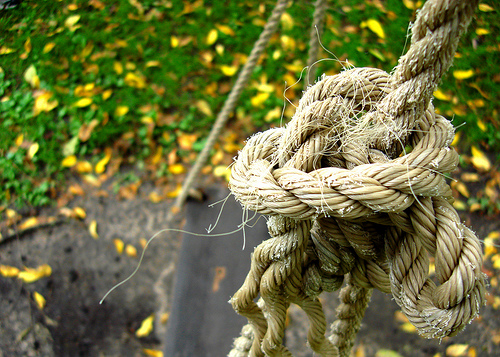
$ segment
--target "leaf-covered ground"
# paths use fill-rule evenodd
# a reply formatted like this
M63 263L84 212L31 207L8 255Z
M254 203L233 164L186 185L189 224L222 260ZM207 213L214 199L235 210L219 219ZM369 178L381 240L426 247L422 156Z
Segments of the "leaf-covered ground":
M98 239L100 225L82 202L90 195L113 196L121 200L134 200L145 192L150 204L161 204L176 196L185 173L203 146L205 138L274 5L274 1L126 1L77 0L73 1L23 1L18 7L0 11L0 136L0 243L6 246L30 231L71 222L83 225L91 237ZM498 4L493 0L481 1L474 21L461 42L453 66L436 92L434 102L438 112L453 120L457 130L454 146L461 154L461 163L451 182L457 208L466 220L471 214L487 219L498 217L500 181L499 165L500 133L499 108L500 28ZM281 20L280 28L262 57L245 92L203 171L203 175L227 177L227 167L246 138L256 131L283 124L291 117L304 87L302 78L307 56L308 33L313 11L313 1L293 2ZM423 2L408 0L339 0L328 9L319 62L314 67L315 75L338 73L345 66L375 66L390 72L408 46L408 25ZM1 262L0 279L16 279L23 287L49 278L55 271L45 261L33 267L20 259L7 263ZM492 229L482 235L486 257L485 270L493 290L498 292L500 230ZM125 242L118 236L111 239L116 254L135 257L140 242ZM42 312L46 303L50 305L50 297L34 294L28 296ZM492 294L487 302L494 310L500 308L500 297ZM500 342L497 332L491 334L497 346Z
M96 186L112 177L123 196L132 196L145 177L158 181L159 192L156 200L174 196L176 176L182 174L203 146L205 137L272 9L274 2L241 1L219 2L187 1L24 1L17 8L1 11L0 26L3 36L0 46L0 172L0 204L4 207L37 207L48 204L66 194L74 195L66 183L67 175L79 175ZM452 68L435 94L437 110L452 119L460 134L456 146L472 159L464 158L464 166L470 163L483 172L494 170L484 158L483 151L497 152L499 148L498 114L499 86L499 36L498 12L493 1L485 1L478 9L476 18L461 43ZM306 61L309 28L313 9L312 2L297 2L283 15L280 28L262 57L229 125L213 152L211 172L215 166L228 164L245 138L257 130L284 123L291 117L304 85L300 80ZM408 46L408 23L414 18L421 1L357 1L338 1L328 10L322 42L324 47L313 70L314 75L338 73L345 66L375 66L390 72ZM493 192L482 190L479 196L467 197L464 208L499 211ZM133 165L140 170L139 176L119 176L120 166ZM491 159L499 162L496 153Z

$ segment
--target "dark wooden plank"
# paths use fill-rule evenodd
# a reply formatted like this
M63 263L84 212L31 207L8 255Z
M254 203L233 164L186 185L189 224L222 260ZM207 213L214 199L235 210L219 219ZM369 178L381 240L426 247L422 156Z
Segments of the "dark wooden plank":
M225 356L229 352L234 338L238 337L240 331L246 320L233 311L228 301L242 284L250 266L250 254L261 241L269 237L264 219L262 217L254 228L246 228L246 246L243 251L243 232L238 232L224 237L196 237L184 235L177 268L172 310L168 323L165 353L165 357L190 357L194 356L213 357ZM220 205L209 209L208 204L222 199L228 195L228 190L219 188L207 191L208 199L204 202L188 202L187 206L185 231L204 233L209 226L215 224ZM218 225L212 233L223 233L235 230L242 220L242 208L231 195L226 204Z

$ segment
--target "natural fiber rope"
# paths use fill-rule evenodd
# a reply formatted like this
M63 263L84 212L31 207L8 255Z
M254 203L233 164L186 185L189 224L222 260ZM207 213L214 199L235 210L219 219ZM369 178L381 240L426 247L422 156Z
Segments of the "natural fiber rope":
M430 101L439 80L450 66L460 37L467 27L478 1L430 0L422 8L412 29L411 47L391 75L377 69L361 68L347 70L335 76L326 77L306 91L288 127L267 130L250 138L233 166L230 189L245 208L269 215L268 226L271 237L254 249L249 275L231 300L234 309L249 320L229 356L292 356L282 344L287 309L292 302L303 308L312 323L307 337L310 347L321 356L348 356L373 288L391 293L403 312L426 338L440 338L458 333L476 316L484 302L485 279L481 271L481 247L473 232L462 224L451 203L451 191L443 176L456 168L459 156L449 146L455 134L449 121L435 113ZM330 341L325 338L326 322L318 296L321 292L338 290L347 276ZM434 256L437 285L429 276L429 256Z
M287 6L288 0L279 0L273 10L271 15L262 32L254 46L227 99L218 115L205 144L196 161L183 184L180 194L178 195L174 204L174 212L182 207L196 179L199 175L203 165L205 164L215 143L226 123L231 113L234 109L237 101L248 81L259 58L266 47L271 37L275 32L279 24L280 19ZM172 218L166 220L170 222Z
M327 4L326 0L316 0L315 7L312 24L310 31L310 39L309 44L307 68L308 68L306 78L304 82L304 89L307 89L311 82L314 82L314 79L312 67L317 59L319 49L320 41L319 39L323 31L324 18L326 13Z

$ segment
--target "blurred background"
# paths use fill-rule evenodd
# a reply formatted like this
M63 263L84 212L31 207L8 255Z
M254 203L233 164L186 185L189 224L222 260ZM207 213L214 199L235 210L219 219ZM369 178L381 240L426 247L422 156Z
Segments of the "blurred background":
M160 355L161 339L150 332L168 321L168 296L180 241L179 235L158 243L156 254L149 253L137 288L112 308L97 309L95 302L115 283L127 276L134 268L147 239L162 228L173 199L178 195L184 177L202 148L213 123L274 6L274 1L87 0L63 1L29 1L0 3L0 283L2 292L0 320L0 348L6 355L101 355ZM500 137L499 105L500 83L500 8L495 0L483 0L459 45L454 64L433 96L437 112L452 120L457 132L453 145L461 155L460 167L451 177L456 209L483 241L486 257L484 272L489 276L492 291L488 299L487 313L499 318L500 297L497 278L500 267L499 243ZM284 125L291 117L303 91L309 29L314 9L314 1L291 2L228 123L202 172L202 186L225 185L230 173L228 167L248 136L271 127ZM329 2L318 63L312 68L314 77L339 73L345 67L377 67L390 72L410 45L409 25L423 1L403 0L340 0ZM485 355L500 345L500 322L487 327L488 348L468 345L459 353ZM164 322L150 318L157 306L152 286L165 290ZM65 325L72 335L58 338L52 332ZM94 330L93 325L105 323L105 332ZM110 348L109 341L120 341L122 347ZM157 286L162 271L167 281ZM75 303L61 313L61 305Z

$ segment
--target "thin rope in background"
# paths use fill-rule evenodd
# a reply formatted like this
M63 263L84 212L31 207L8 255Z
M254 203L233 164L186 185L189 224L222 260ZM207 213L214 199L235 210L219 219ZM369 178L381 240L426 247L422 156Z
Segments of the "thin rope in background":
M189 192L200 173L203 165L207 162L210 152L219 136L236 104L236 103L248 81L259 58L266 47L271 37L276 31L282 15L287 8L288 0L279 0L276 5L258 40L256 42L252 50L229 95L217 117L214 125L208 137L205 145L183 184L182 189L175 202L173 208L170 212L167 218L167 224L171 222L174 214L178 212L185 202Z

